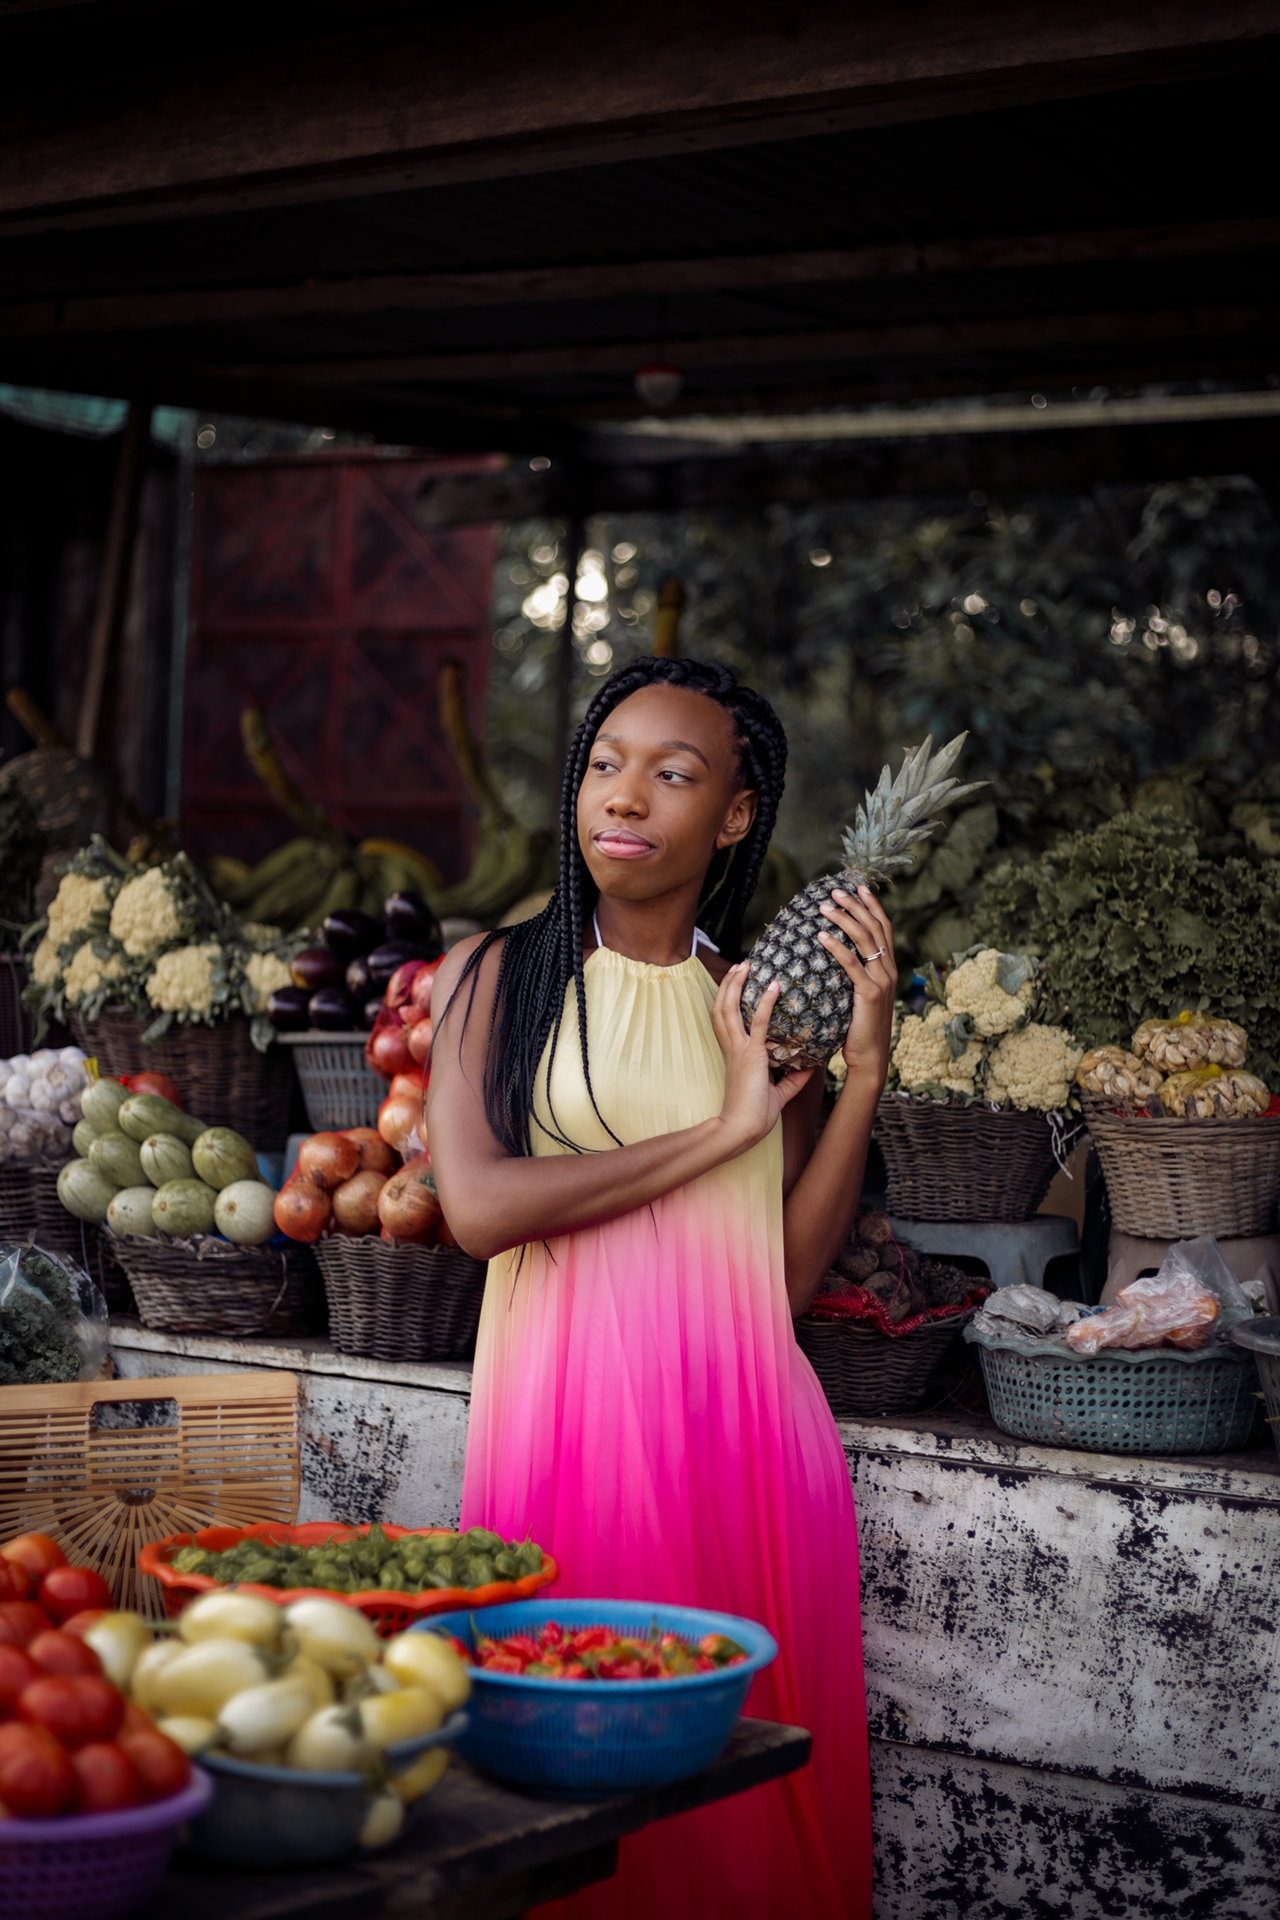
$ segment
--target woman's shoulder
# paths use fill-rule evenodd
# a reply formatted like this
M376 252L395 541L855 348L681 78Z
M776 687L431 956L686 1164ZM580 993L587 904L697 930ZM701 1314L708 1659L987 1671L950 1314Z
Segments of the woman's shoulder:
M432 1017L437 1024L441 1021L460 985L475 980L476 1000L487 1003L492 1001L496 988L498 967L503 941L486 932L465 936L448 950L438 970L432 990ZM479 953L479 964L471 964Z

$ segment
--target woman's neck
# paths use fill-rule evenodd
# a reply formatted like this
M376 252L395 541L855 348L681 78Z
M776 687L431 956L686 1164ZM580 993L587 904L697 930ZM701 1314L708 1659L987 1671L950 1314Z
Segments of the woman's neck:
M600 944L631 959L655 966L673 966L688 960L693 950L697 894L682 889L679 894L648 901L632 902L600 896L594 909ZM589 954L597 944L595 928L589 920L584 927L584 950Z

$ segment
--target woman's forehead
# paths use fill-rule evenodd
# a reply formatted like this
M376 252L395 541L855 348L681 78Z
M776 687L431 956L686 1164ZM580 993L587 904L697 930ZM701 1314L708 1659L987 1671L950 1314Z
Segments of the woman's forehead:
M678 742L696 747L709 763L736 759L734 721L728 710L704 694L678 687L654 686L643 688L628 696L603 719L596 738L611 736L654 746L669 746Z

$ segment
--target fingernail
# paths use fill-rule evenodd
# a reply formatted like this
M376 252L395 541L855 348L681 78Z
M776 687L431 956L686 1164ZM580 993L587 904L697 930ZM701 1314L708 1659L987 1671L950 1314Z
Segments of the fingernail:
M832 898L838 901L843 900L848 898L847 893L842 889L834 889Z

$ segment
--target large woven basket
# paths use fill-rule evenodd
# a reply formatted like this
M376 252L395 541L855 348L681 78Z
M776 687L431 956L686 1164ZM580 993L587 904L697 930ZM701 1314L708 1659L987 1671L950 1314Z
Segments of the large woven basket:
M803 1314L794 1321L797 1342L810 1361L836 1418L849 1418L914 1412L924 1403L949 1356L961 1328L973 1317L974 1308L950 1317L926 1322L906 1334L891 1336L861 1320L824 1321Z
M149 1069L166 1072L178 1084L186 1111L242 1133L258 1151L273 1152L283 1149L289 1132L295 1081L292 1054L274 1045L262 1054L251 1045L249 1019L238 1014L210 1028L200 1025L174 1026L155 1047L142 1042L143 1025L123 1009L108 1008L91 1025L73 1021L77 1043L90 1055L96 1056L102 1076L117 1076Z
M1212 1235L1219 1238L1260 1236L1274 1232L1280 1188L1280 1119L1233 1119L1140 1118L1118 1114L1093 1097L1085 1101L1087 1122L1106 1182L1113 1228L1142 1237L1166 1240Z
M883 1154L887 1173L887 1210L896 1218L925 1222L1020 1222L1032 1217L1047 1194L1056 1170L1051 1129L1044 1115L1036 1112L1002 1111L979 1103L955 1107L898 1093L884 1093L878 1103L875 1136Z
M113 1313L127 1312L131 1304L127 1279L115 1259L111 1244L99 1229L70 1215L57 1197L58 1165L47 1161L0 1167L0 1240L20 1244L31 1241L44 1250L70 1259L90 1275Z
M375 1236L355 1237L332 1235L317 1243L316 1250L328 1297L331 1341L338 1352L397 1361L464 1360L473 1357L486 1271L485 1264L458 1249L394 1244Z
M129 1278L143 1325L156 1331L241 1337L304 1335L323 1331L324 1302L313 1251L300 1243L241 1248L210 1236L190 1239L111 1237L113 1251Z
M355 1127L376 1125L378 1110L388 1091L388 1084L370 1070L365 1057L366 1034L310 1032L280 1035L276 1044L292 1051L311 1129L317 1131L340 1130Z

